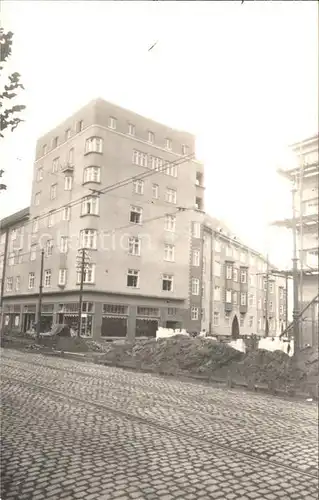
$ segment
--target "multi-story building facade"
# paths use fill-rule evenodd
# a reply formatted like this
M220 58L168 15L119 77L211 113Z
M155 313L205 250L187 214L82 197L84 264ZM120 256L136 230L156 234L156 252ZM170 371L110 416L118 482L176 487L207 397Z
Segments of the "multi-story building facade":
M265 322L268 317L269 334L274 335L280 330L285 313L284 293L276 286L269 285L269 300L265 301L264 281L266 270L266 259L228 235L228 230L219 231L215 220L206 216L204 209L204 166L194 158L195 140L191 134L174 130L99 99L90 103L37 141L30 207L0 221L0 261L1 297L4 327L28 330L37 319L41 255L43 250L43 298L41 311L43 328L48 328L54 322L67 322L76 329L78 324L80 272L77 264L80 250L85 249L87 254L84 276L81 334L95 338L142 337L155 335L158 326L180 327L199 332L204 328L214 334L224 336L255 333L265 335Z
M319 314L318 303L319 278L318 271L319 258L318 253L319 244L318 235L319 213L319 176L318 153L318 134L303 141L292 145L291 149L297 160L297 166L293 168L282 169L278 172L289 181L294 193L294 205L295 217L277 222L274 224L291 229L296 229L297 251L299 274L299 307L300 313L306 308L300 319L299 327L301 334L301 344L314 344L318 342L318 318Z
M2 220L1 229L7 252L3 280L3 310L17 313L20 306L20 323L24 329L30 326L23 314L36 314L40 272L41 249L44 248L43 315L49 325L53 321L69 321L76 328L80 277L76 262L79 248L87 249L90 261L85 269L84 278L82 334L107 337L146 335L153 334L158 325L188 325L191 320L187 306L189 276L190 230L192 221L204 208L204 166L194 158L195 140L191 134L174 130L100 99L90 103L37 141L29 219L19 222L23 231L22 241L17 245L17 228Z
M204 215L201 238L196 242L196 238L192 238L192 253L190 279L190 308L195 330L199 328L218 336L230 336L237 338L242 335L276 336L286 327L286 291L284 278L270 275L270 270L274 269L262 255L246 246L230 233L229 229L213 218Z

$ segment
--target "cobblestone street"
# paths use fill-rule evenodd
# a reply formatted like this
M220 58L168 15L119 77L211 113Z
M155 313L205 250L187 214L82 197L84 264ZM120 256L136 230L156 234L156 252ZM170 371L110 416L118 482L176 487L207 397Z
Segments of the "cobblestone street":
M317 407L315 403L290 401L263 395L158 377L154 375L138 373L69 360L2 349L1 378L2 410L1 499L34 500L74 499L97 500L197 500L213 499L228 500L318 500L318 454Z

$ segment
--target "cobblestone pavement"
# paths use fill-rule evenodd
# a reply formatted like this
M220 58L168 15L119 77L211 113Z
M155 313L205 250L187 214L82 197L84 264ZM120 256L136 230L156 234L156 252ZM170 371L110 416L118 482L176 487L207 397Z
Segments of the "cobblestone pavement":
M214 499L225 500L318 500L318 453L317 408L315 404L290 401L263 395L223 389L190 382L186 382L69 360L46 357L41 355L2 350L1 373L2 408L1 499L34 500L74 499L95 500L197 500Z

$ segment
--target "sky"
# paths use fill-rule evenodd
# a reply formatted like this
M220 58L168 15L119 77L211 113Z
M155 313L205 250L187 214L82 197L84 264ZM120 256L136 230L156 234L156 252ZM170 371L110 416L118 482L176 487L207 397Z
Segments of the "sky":
M222 218L245 243L268 255L280 268L288 265L291 257L290 236L283 230L270 227L271 221L289 216L291 203L290 187L277 175L276 168L292 165L293 160L287 145L318 133L318 7L316 1L252 2L152 2L38 1L2 0L2 27L14 32L13 52L8 70L21 72L25 90L19 97L20 103L26 104L25 122L1 141L0 164L6 171L7 192L0 196L0 219L30 204L32 174L36 139L97 96L173 127L190 131L196 135L197 157L205 163L206 211L215 217ZM158 39L158 43L150 53L147 49Z

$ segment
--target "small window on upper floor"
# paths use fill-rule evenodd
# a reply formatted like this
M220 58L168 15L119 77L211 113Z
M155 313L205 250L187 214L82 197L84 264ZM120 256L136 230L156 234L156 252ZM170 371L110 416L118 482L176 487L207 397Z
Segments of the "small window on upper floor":
M154 144L155 138L155 136L153 132L152 131L148 131L148 142L152 144Z
M182 145L182 155L188 155L189 153L189 146L185 145Z
M64 189L68 191L72 190L73 178L72 176L66 176L65 178Z
M83 120L81 120L77 122L76 127L76 132L78 133L82 131L84 127L84 125Z
M170 138L166 138L165 141L165 148L169 150L173 149L172 148L172 140Z
M42 148L42 152L43 156L47 154L47 144L44 144Z
M37 175L36 177L38 182L42 180L43 178L43 176L44 172L43 167L39 167L37 171Z
M65 140L68 141L66 140L70 139L71 135L71 130L69 127L65 132Z
M41 192L37 192L36 194L35 192L34 200L34 204L35 206L39 206L40 202L40 198Z
M109 117L108 122L108 127L114 130L116 129L116 126L117 122L116 118L112 117Z
M98 153L102 153L103 151L103 139L99 137L91 137L87 139L85 145L85 153L89 153L93 152Z
M55 149L58 145L58 138L57 136L53 138L52 141L52 149Z
M128 131L129 135L134 136L135 134L135 127L134 125L129 123L128 127Z

